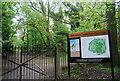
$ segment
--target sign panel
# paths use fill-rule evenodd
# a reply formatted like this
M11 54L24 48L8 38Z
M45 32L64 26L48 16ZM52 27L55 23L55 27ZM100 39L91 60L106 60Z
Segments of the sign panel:
M81 48L82 46L81 51L82 49L81 53L82 51L81 55L82 53L82 58L110 58L109 42L109 40L108 35L101 35L99 36L93 36L85 37L81 37Z
M70 39L70 56L73 57L80 57L80 48L79 45L80 47L79 43L79 39Z
M109 58L111 58L110 53L109 36L108 30L99 30L97 31L82 32L78 33L69 33L68 36L68 41L69 61L72 62L108 62L112 59Z

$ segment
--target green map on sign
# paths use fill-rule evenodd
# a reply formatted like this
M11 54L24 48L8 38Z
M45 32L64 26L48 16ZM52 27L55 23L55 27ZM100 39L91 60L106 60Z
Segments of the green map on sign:
M92 40L89 44L89 46L88 50L94 53L97 53L97 55L100 55L106 52L106 44L105 39L96 39Z

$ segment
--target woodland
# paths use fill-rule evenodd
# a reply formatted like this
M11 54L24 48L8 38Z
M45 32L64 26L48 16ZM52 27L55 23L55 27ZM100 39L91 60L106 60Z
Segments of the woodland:
M4 57L8 52L12 52L12 47L17 46L21 46L19 47L26 46L42 46L46 47L46 50L49 50L57 45L60 45L67 53L67 35L68 33L72 33L90 31L101 30L108 29L110 30L111 40L110 38L111 43L113 56L114 60L114 64L118 66L120 62L119 57L120 59L120 5L117 4L117 2L87 2L67 1L58 1L60 2L54 1L46 1L42 0L39 2L2 2L1 6L2 16L1 23L2 27L0 32L2 36L1 41L2 49L2 53ZM55 52L53 49L53 53ZM32 49L27 48L30 50Z

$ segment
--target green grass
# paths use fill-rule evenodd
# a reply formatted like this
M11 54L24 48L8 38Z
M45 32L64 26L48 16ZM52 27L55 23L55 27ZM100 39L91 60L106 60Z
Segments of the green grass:
M111 68L105 67L104 68L103 64L98 64L100 65L95 66L101 69L102 70L109 72L111 72ZM120 73L120 67L119 69L116 65L114 68L114 72L116 73Z
M70 74L71 72L71 77L72 79L76 79L79 78L78 72L79 74L80 70L81 69L73 69L75 70L71 70ZM68 77L68 71L63 71L65 72L61 74L57 77L60 79L63 79L64 77Z
M114 71L116 73L120 73L120 68L119 68L115 66Z
M78 69L75 69L71 70L71 73L76 74L80 72L80 71L79 67Z
M78 73L80 72L80 68L77 66L71 66L71 73L70 71L71 75L71 78L74 79L80 78L79 77ZM68 71L69 70L65 69L62 74L60 74L58 78L61 79L65 78L63 77L68 77Z

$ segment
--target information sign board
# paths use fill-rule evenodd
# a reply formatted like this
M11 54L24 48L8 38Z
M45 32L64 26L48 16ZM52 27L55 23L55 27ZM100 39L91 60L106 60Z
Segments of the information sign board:
M69 33L68 36L68 50L69 56L68 54L69 59L68 60L73 63L74 62L110 62L111 60L110 50L109 35L109 31L107 30L99 30L95 31L82 32L78 33Z
M109 30L98 30L96 31L81 32L77 33L69 33L68 36L68 74L70 78L70 63L100 63L111 62L112 80L113 79L114 81L114 72L112 58L111 49L110 51L111 47L110 49L110 43L109 38L110 40Z

